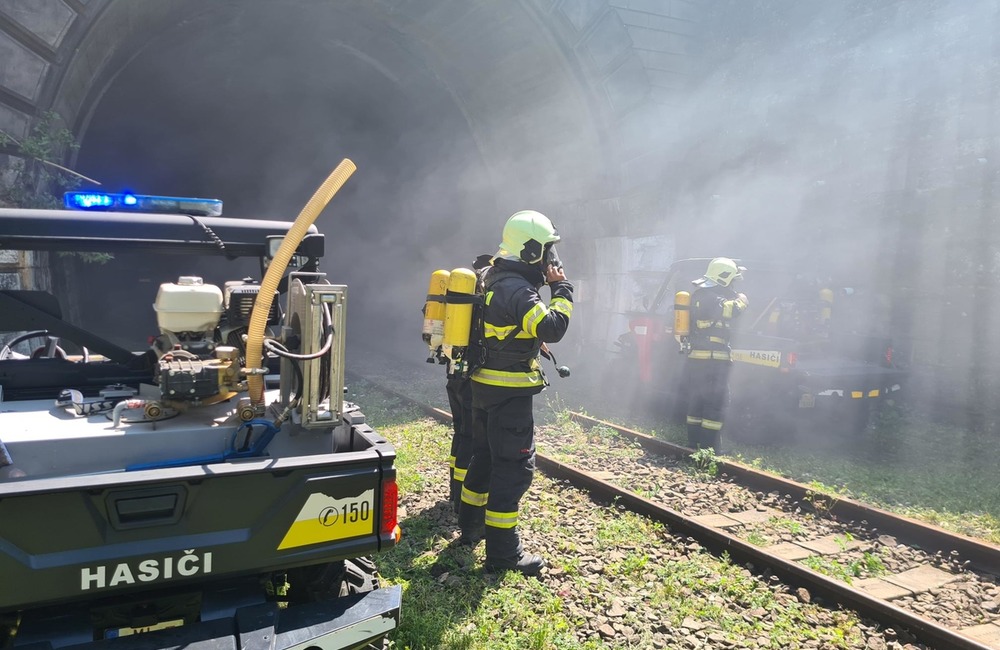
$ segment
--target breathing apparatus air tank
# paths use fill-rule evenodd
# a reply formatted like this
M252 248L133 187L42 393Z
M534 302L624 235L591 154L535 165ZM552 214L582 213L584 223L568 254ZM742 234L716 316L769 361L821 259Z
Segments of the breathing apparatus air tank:
M458 352L455 348L465 349L469 344L473 307L471 297L475 291L478 276L471 270L466 268L459 268L451 271L448 282L447 294L449 299L445 306L445 318L443 342L445 355L454 360ZM459 298L452 303L451 297ZM463 300L462 296L469 296Z
M827 325L831 319L832 313L832 309L834 298L834 292L830 289L824 288L819 291L819 296L821 303L820 320L823 325Z
M435 270L430 279L426 303L425 302L422 336L423 340L429 347L428 363L434 363L439 348L443 345L445 318L445 295L447 291L450 272L446 270Z
M682 352L686 350L688 343L688 337L690 333L690 314L691 294L686 291L679 291L675 293L674 308L674 336L679 345Z

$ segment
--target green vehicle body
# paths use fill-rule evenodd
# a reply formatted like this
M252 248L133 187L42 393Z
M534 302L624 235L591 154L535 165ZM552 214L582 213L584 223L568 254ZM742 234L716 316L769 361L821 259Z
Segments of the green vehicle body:
M293 416L271 431L262 418L243 422L234 414L236 399L179 409L170 419L150 420L105 408L87 413L103 396L125 392L140 397L155 383L141 357L68 322L59 311L60 300L45 291L0 290L0 340L11 340L11 332L29 331L41 342L39 358L0 358L0 648L130 648L376 648L399 623L401 588L379 588L370 557L393 547L400 536L396 521L395 449L368 425L359 406L344 401L326 427L306 426ZM267 258L269 238L285 236L291 223L224 218L0 209L0 248L16 250L120 251L141 249L195 255L220 255L219 243L205 235L207 226L225 246L227 255ZM300 249L310 278L320 277L314 263L322 253L322 236L312 226ZM282 368L275 367L266 377L265 404L282 400ZM45 354L47 347L58 339L61 354ZM185 257L178 256L178 275L184 275ZM84 358L65 351L88 348Z

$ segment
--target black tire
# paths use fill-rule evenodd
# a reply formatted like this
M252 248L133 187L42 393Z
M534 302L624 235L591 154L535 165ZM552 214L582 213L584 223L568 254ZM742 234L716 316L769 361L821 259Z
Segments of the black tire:
M864 398L856 399L847 397L831 399L818 407L813 419L813 427L825 435L834 438L853 438L862 439L869 426L872 413L872 400Z
M378 588L378 575L377 568L373 560L367 556L344 561L344 570L341 582L340 591L341 596L370 592Z
M0 615L0 650L6 650L13 647L14 635L17 629L17 618L12 615Z
M367 556L337 562L296 568L288 571L289 593L289 605L325 600L370 592L378 588L379 584L377 568L373 560ZM389 646L389 637L384 637L367 645L367 650L386 650Z
M747 398L733 399L727 411L725 422L724 435L737 442L752 445L768 445L794 441L797 428L794 414L783 409L773 400Z
M289 603L307 603L355 594L370 592L377 588L378 581L376 565L370 558L362 557L342 561L296 568L288 571L289 593Z

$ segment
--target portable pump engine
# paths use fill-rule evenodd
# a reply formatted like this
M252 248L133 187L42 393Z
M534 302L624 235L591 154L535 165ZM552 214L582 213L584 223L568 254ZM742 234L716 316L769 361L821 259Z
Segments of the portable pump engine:
M251 279L227 282L224 291L213 285L204 284L202 278L195 276L181 276L176 283L161 283L154 305L160 334L152 344L158 356L155 381L159 385L161 399L171 401L212 403L231 398L246 388L241 371L245 358L245 336L251 310L261 287ZM272 302L267 324L274 325L281 319L276 303Z
M147 419L156 419L176 411L225 401L248 389L248 378L256 372L245 367L247 330L252 309L262 287L250 279L227 282L223 291L195 276L181 276L177 283L162 283L154 304L160 333L152 345L158 356L154 380L159 387L159 401L142 403ZM266 336L262 343L269 357L280 358L280 399L274 406L277 426L290 417L305 428L329 427L341 419L343 368L346 286L326 283L324 274L294 272L289 275L287 319L278 337ZM241 420L247 421L264 416L266 408L243 398L237 410ZM276 301L271 301L267 326L277 325L282 319Z
M159 388L159 400L148 396L122 401L113 408L116 427L126 410L142 408L145 421L161 419L193 407L222 403L245 391L235 411L239 419L248 424L261 423L270 408L272 419L265 424L272 436L288 418L305 429L328 429L341 421L343 414L344 357L344 326L346 322L346 286L329 284L323 273L295 271L283 276L302 245L309 249L305 236L320 212L357 168L348 158L343 160L314 194L285 236L268 237L267 269L260 284L249 278L227 282L224 291L196 276L181 276L176 283L161 284L154 304L160 333L151 346L157 357L152 379ZM272 374L267 359L281 359L279 400L265 404L266 377ZM284 320L275 301L283 284L287 287L288 303ZM285 320L278 338L266 329Z

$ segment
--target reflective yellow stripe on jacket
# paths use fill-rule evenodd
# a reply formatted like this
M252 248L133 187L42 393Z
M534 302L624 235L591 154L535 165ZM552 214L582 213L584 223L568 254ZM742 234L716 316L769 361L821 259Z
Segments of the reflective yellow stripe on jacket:
M731 360L730 353L728 350L693 350L689 353L688 358L693 359L700 359L704 360L708 359L717 360Z
M573 303L561 297L554 297L548 307L543 302L540 302L527 312L523 318L521 326L523 331L529 335L525 338L533 338L537 337L537 330L538 324L542 322L551 311L564 314L568 317L571 317L573 309Z
M505 371L482 368L477 369L472 375L472 379L477 382L493 386L513 388L532 388L544 385L544 383L537 361L533 361L532 366L534 370L532 373Z
M487 338L493 337L499 340L505 340L516 326L512 325L508 326L498 326L488 323L484 323L484 336ZM520 328L515 336L518 339L531 339L535 336L527 332Z

